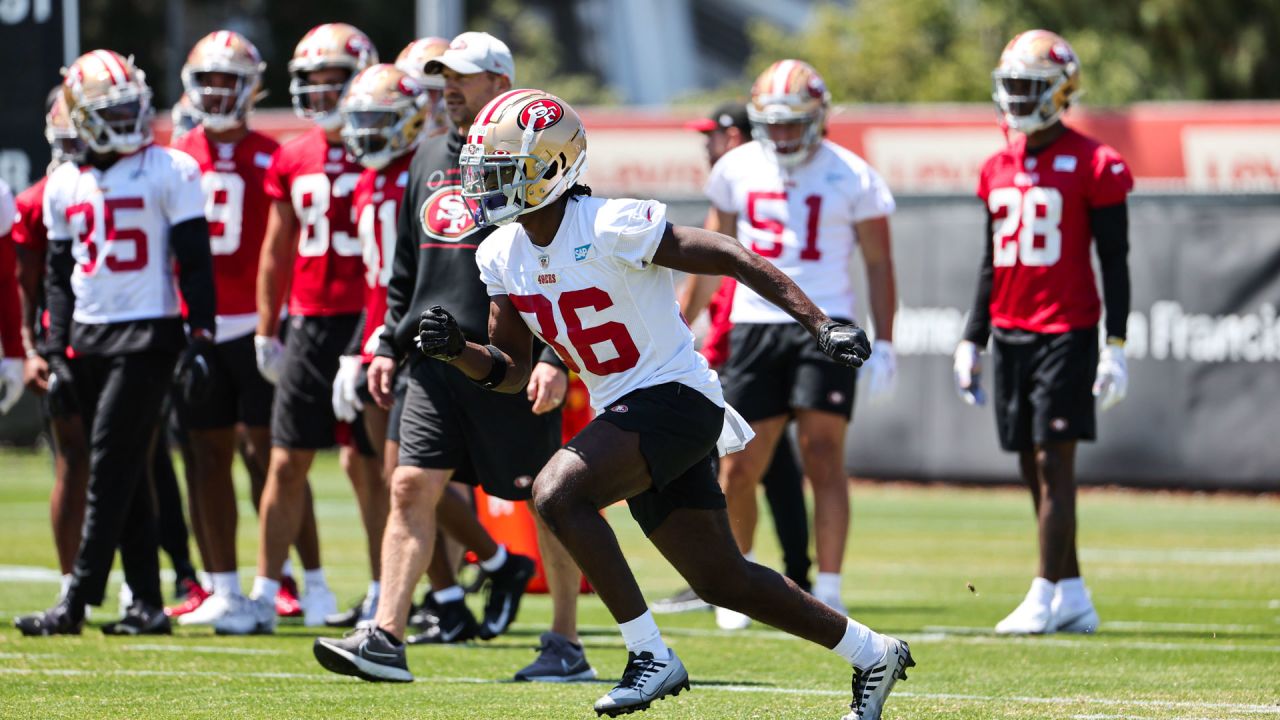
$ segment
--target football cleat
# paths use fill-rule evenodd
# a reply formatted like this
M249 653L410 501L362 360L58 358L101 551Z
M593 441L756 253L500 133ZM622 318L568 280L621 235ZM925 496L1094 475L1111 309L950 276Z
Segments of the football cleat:
M367 595L362 600L347 610L326 616L324 621L326 626L333 627L355 627L359 622L372 620L377 608L378 598L377 594Z
M448 644L461 643L476 638L481 628L463 599L436 605L435 621L427 626L423 632L408 637L406 643L411 644Z
M690 690L688 673L674 651L668 650L670 657L664 660L656 660L651 652L628 653L628 663L621 680L616 686L593 704L597 716L607 715L611 717L648 709L653 702L667 696L676 696L683 690Z
M1094 606L1090 604L1082 608L1072 609L1057 607L1052 608L1056 632L1079 633L1086 634L1095 633L1101 620Z
M135 602L120 620L103 626L102 631L105 635L128 636L151 635L172 635L172 628L169 618L162 608L151 607L141 602Z
M272 634L275 630L277 617L275 604L270 598L246 598L242 596L236 596L231 601L231 608L214 622L215 633L222 635Z
M652 611L656 614L671 614L698 611L709 610L713 607L697 595L692 588L687 587L670 597L653 602Z
M573 682L594 680L597 674L587 661L583 647L575 644L559 633L549 631L542 634L540 639L539 654L536 660L515 674L514 680L520 682Z
M300 617L303 613L298 597L299 593L295 579L291 576L286 575L281 577L280 586L274 601L277 614L281 617Z
M184 598L180 604L164 608L164 613L171 618L184 616L197 610L212 595L193 579L182 579L181 584L182 592L176 595Z
M48 610L15 618L13 624L25 636L76 635L80 635L84 624L84 618L73 618L68 605L64 602L60 602Z
M439 605L434 599L430 588L424 594L422 604L411 606L408 624L413 627L424 631L438 621Z
M355 676L370 682L412 682L414 678L408 670L404 646L379 627L359 627L345 635L342 639L318 638L314 641L313 652L318 662L326 669L339 674Z
M906 642L892 638L886 637L887 647L885 655L882 659L870 668L863 670L853 669L851 712L845 715L841 720L880 720L886 699L897 680L907 680L906 669L915 666Z
M479 629L479 638L488 640L504 633L516 617L521 600L527 588L528 583L536 571L536 565L531 558L518 554L510 554L504 564L489 576L489 588L484 610L483 621Z
M300 603L304 616L304 625L308 627L319 627L324 626L326 617L337 613L337 598L327 586L309 590L301 597Z
M209 596L198 608L176 617L178 624L182 626L213 625L222 617L234 609L236 599L243 597L236 595L214 594ZM175 617L171 613L169 617Z
M996 625L995 632L1001 635L1020 635L1049 633L1054 631L1051 604L1052 595L1044 595L1041 586L1045 581L1037 579L1022 602L1007 616Z

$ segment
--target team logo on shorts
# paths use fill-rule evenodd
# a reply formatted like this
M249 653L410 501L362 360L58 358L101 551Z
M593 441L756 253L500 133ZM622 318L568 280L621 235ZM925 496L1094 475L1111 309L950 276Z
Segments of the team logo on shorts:
M517 124L522 130L531 127L536 131L542 131L558 123L564 114L563 108L557 101L547 98L543 98L533 101L524 107L517 118Z
M609 408L609 412L624 413L628 413L628 406L624 404L619 404Z
M1062 432L1068 429L1068 422L1066 418L1059 417L1051 419L1050 424L1051 429L1056 432Z
M433 192L422 205L419 214L420 225L426 235L437 240L448 242L458 242L476 230L475 218L469 211L458 185L447 185Z

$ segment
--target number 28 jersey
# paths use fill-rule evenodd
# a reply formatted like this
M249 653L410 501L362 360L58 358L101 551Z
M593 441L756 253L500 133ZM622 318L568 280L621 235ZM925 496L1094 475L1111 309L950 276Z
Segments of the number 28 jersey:
M977 194L984 202L992 220L993 268L990 308L992 326L1050 334L1097 326L1102 311L1090 256L1092 241L1089 210L1122 203L1133 186L1132 176L1122 157L1113 149L1067 127L1063 135L1033 155L1026 151L1026 136L1016 133L1008 146L988 159L982 168Z
M549 247L536 247L517 222L499 228L482 242L475 257L490 296L507 295L530 329L582 378L590 394L593 408L599 413L623 395L638 389L676 381L701 392L719 406L725 406L718 378L694 347L694 336L679 315L672 270L651 263L667 226L665 205L656 201L612 200L582 197L569 200L558 232Z
M767 259L794 281L818 307L832 317L853 319L855 302L849 267L856 240L855 223L891 214L895 208L894 198L878 173L859 156L829 141L823 141L809 161L785 173L757 142L748 142L726 153L713 167L704 192L717 210L737 215L736 237L746 247ZM731 323L793 323L792 317L747 287L739 287L733 297Z

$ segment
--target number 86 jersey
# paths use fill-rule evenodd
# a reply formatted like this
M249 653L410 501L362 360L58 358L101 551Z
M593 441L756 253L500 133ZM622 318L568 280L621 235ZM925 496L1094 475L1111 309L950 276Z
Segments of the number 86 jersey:
M579 197L569 200L559 229L550 246L536 247L518 223L502 226L485 239L477 250L476 261L490 296L507 295L530 329L584 380L597 413L632 390L675 382L699 391L719 406L725 406L718 378L695 348L693 335L679 315L672 270L651 263L666 228L666 207L657 201L615 200Z

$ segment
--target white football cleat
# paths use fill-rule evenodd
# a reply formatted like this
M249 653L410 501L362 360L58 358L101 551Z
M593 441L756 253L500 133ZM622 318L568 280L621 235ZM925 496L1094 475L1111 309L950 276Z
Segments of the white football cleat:
M1091 634L1097 630L1100 620L1098 613L1090 600L1082 605L1074 604L1069 606L1061 600L1061 596L1055 596L1054 602L1051 606L1056 632Z
M213 625L223 616L234 610L236 598L244 598L238 595L212 594L199 607L192 611L178 616L177 623L182 626L197 625Z
M1050 605L1040 603L1028 597L1007 616L995 625L995 633L1002 635L1021 635L1050 633L1054 630Z
M336 597L328 587L322 587L314 589L309 588L299 600L304 614L304 625L308 627L319 627L324 626L326 616L338 613L338 606Z
M239 595L232 600L232 608L214 622L215 633L222 635L272 634L275 630L277 617L274 598L247 598Z
M885 636L885 640L887 644L885 656L878 662L866 670L853 669L851 712L845 715L841 720L880 720L887 697L897 680L907 680L906 669L915 666L907 642Z
M748 628L751 624L751 618L747 615L725 608L715 607L715 617L717 626L723 630L740 630Z

